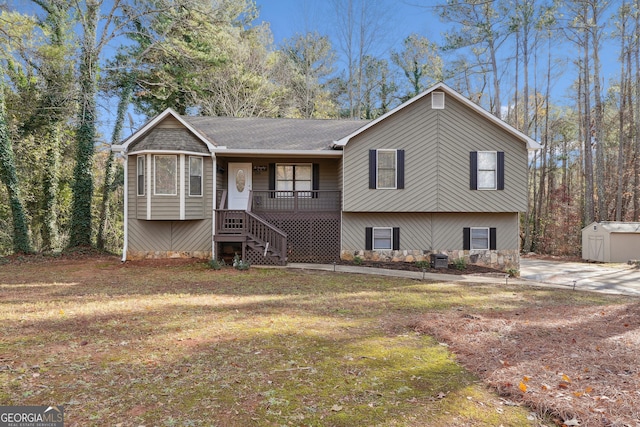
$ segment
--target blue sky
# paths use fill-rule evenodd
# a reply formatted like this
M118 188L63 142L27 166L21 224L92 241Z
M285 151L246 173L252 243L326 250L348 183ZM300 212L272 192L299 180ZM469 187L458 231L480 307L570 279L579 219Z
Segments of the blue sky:
M256 2L260 9L260 13L257 22L269 22L274 38L274 42L278 45L284 38L289 38L296 34L316 30L321 34L331 36L335 31L335 26L336 19L331 0L257 0ZM389 21L388 30L382 37L385 49L400 49L402 40L414 32L422 35L435 42L440 41L441 32L445 29L438 16L433 14L428 5L434 5L440 3L435 0L417 0L413 1L389 0L374 0L371 4L380 4L385 13L384 18Z

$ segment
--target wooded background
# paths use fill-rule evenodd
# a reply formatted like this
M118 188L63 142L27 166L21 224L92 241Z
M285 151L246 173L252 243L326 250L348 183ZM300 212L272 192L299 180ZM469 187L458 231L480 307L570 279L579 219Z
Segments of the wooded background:
M420 34L406 34L402 47L381 53L376 47L393 22L387 18L394 2L379 0L330 0L326 4L333 31L325 35L313 29L274 45L268 23L258 23L258 9L253 0L27 0L0 3L0 237L0 254L61 251L66 248L95 246L118 253L122 247L123 175L121 162L109 152L109 145L121 141L124 127L171 107L181 114L372 120L441 80L543 145L529 160L530 204L522 219L522 250L561 255L580 254L580 228L594 220L640 221L640 0L567 0L563 1L513 0L448 0L428 6L429 18L448 28L439 44ZM106 129L102 113L116 104L115 124ZM605 82L602 66L617 69ZM559 82L568 87L558 94Z

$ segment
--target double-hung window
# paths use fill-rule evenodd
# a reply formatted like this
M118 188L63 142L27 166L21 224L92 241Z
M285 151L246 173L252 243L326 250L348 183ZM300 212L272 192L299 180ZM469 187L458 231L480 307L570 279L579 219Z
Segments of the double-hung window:
M365 250L400 250L400 227L365 227Z
M279 197L293 197L293 191L298 191L298 197L311 197L312 183L312 164L276 164L276 183L275 188Z
M191 156L189 159L189 196L202 196L202 189L203 167L203 161L202 157L198 157Z
M471 228L470 232L471 234L471 243L470 250L488 250L490 241L489 236L489 228L483 228Z
M496 228L490 227L468 227L463 229L463 250L497 250L496 236L497 236Z
M145 196L145 157L141 155L137 157L137 196Z
M392 250L392 227L373 227L373 250Z
M497 187L497 152L477 152L477 181L479 190L495 190Z
M155 177L154 184L154 195L177 195L177 155L154 155L154 173Z
M395 189L397 185L396 180L396 170L397 161L396 150L377 150L377 188L382 189Z
M474 151L470 153L470 186L471 190L504 190L505 172L505 152L496 151Z
M404 150L388 149L369 150L369 189L404 189L404 179L405 161Z

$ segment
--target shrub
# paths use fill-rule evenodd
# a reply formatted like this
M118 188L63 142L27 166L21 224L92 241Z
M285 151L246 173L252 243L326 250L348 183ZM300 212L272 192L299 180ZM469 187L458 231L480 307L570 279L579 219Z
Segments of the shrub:
M453 260L454 267L458 270L462 270L466 269L467 265L465 258L458 258Z
M361 257L357 256L355 256L353 260L353 263L357 265L361 265L363 263L363 259Z
M237 269L238 270L248 270L250 267L250 263L246 261L241 259L239 255L236 253L234 257L233 263L233 267Z
M417 261L415 262L415 266L422 269L427 269L431 268L431 264L430 261L422 260L424 261Z
M506 272L509 276L510 277L519 277L519 270L515 268L510 268L506 270Z
M226 265L224 260L223 259L217 260L218 259L213 259L209 261L208 264L211 269L218 270L222 269L225 265Z

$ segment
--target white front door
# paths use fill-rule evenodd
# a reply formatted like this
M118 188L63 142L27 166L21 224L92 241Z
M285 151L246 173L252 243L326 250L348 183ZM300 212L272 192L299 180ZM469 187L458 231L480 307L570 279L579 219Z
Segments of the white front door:
M246 210L248 205L250 191L252 188L252 163L228 163L228 209L235 210Z

